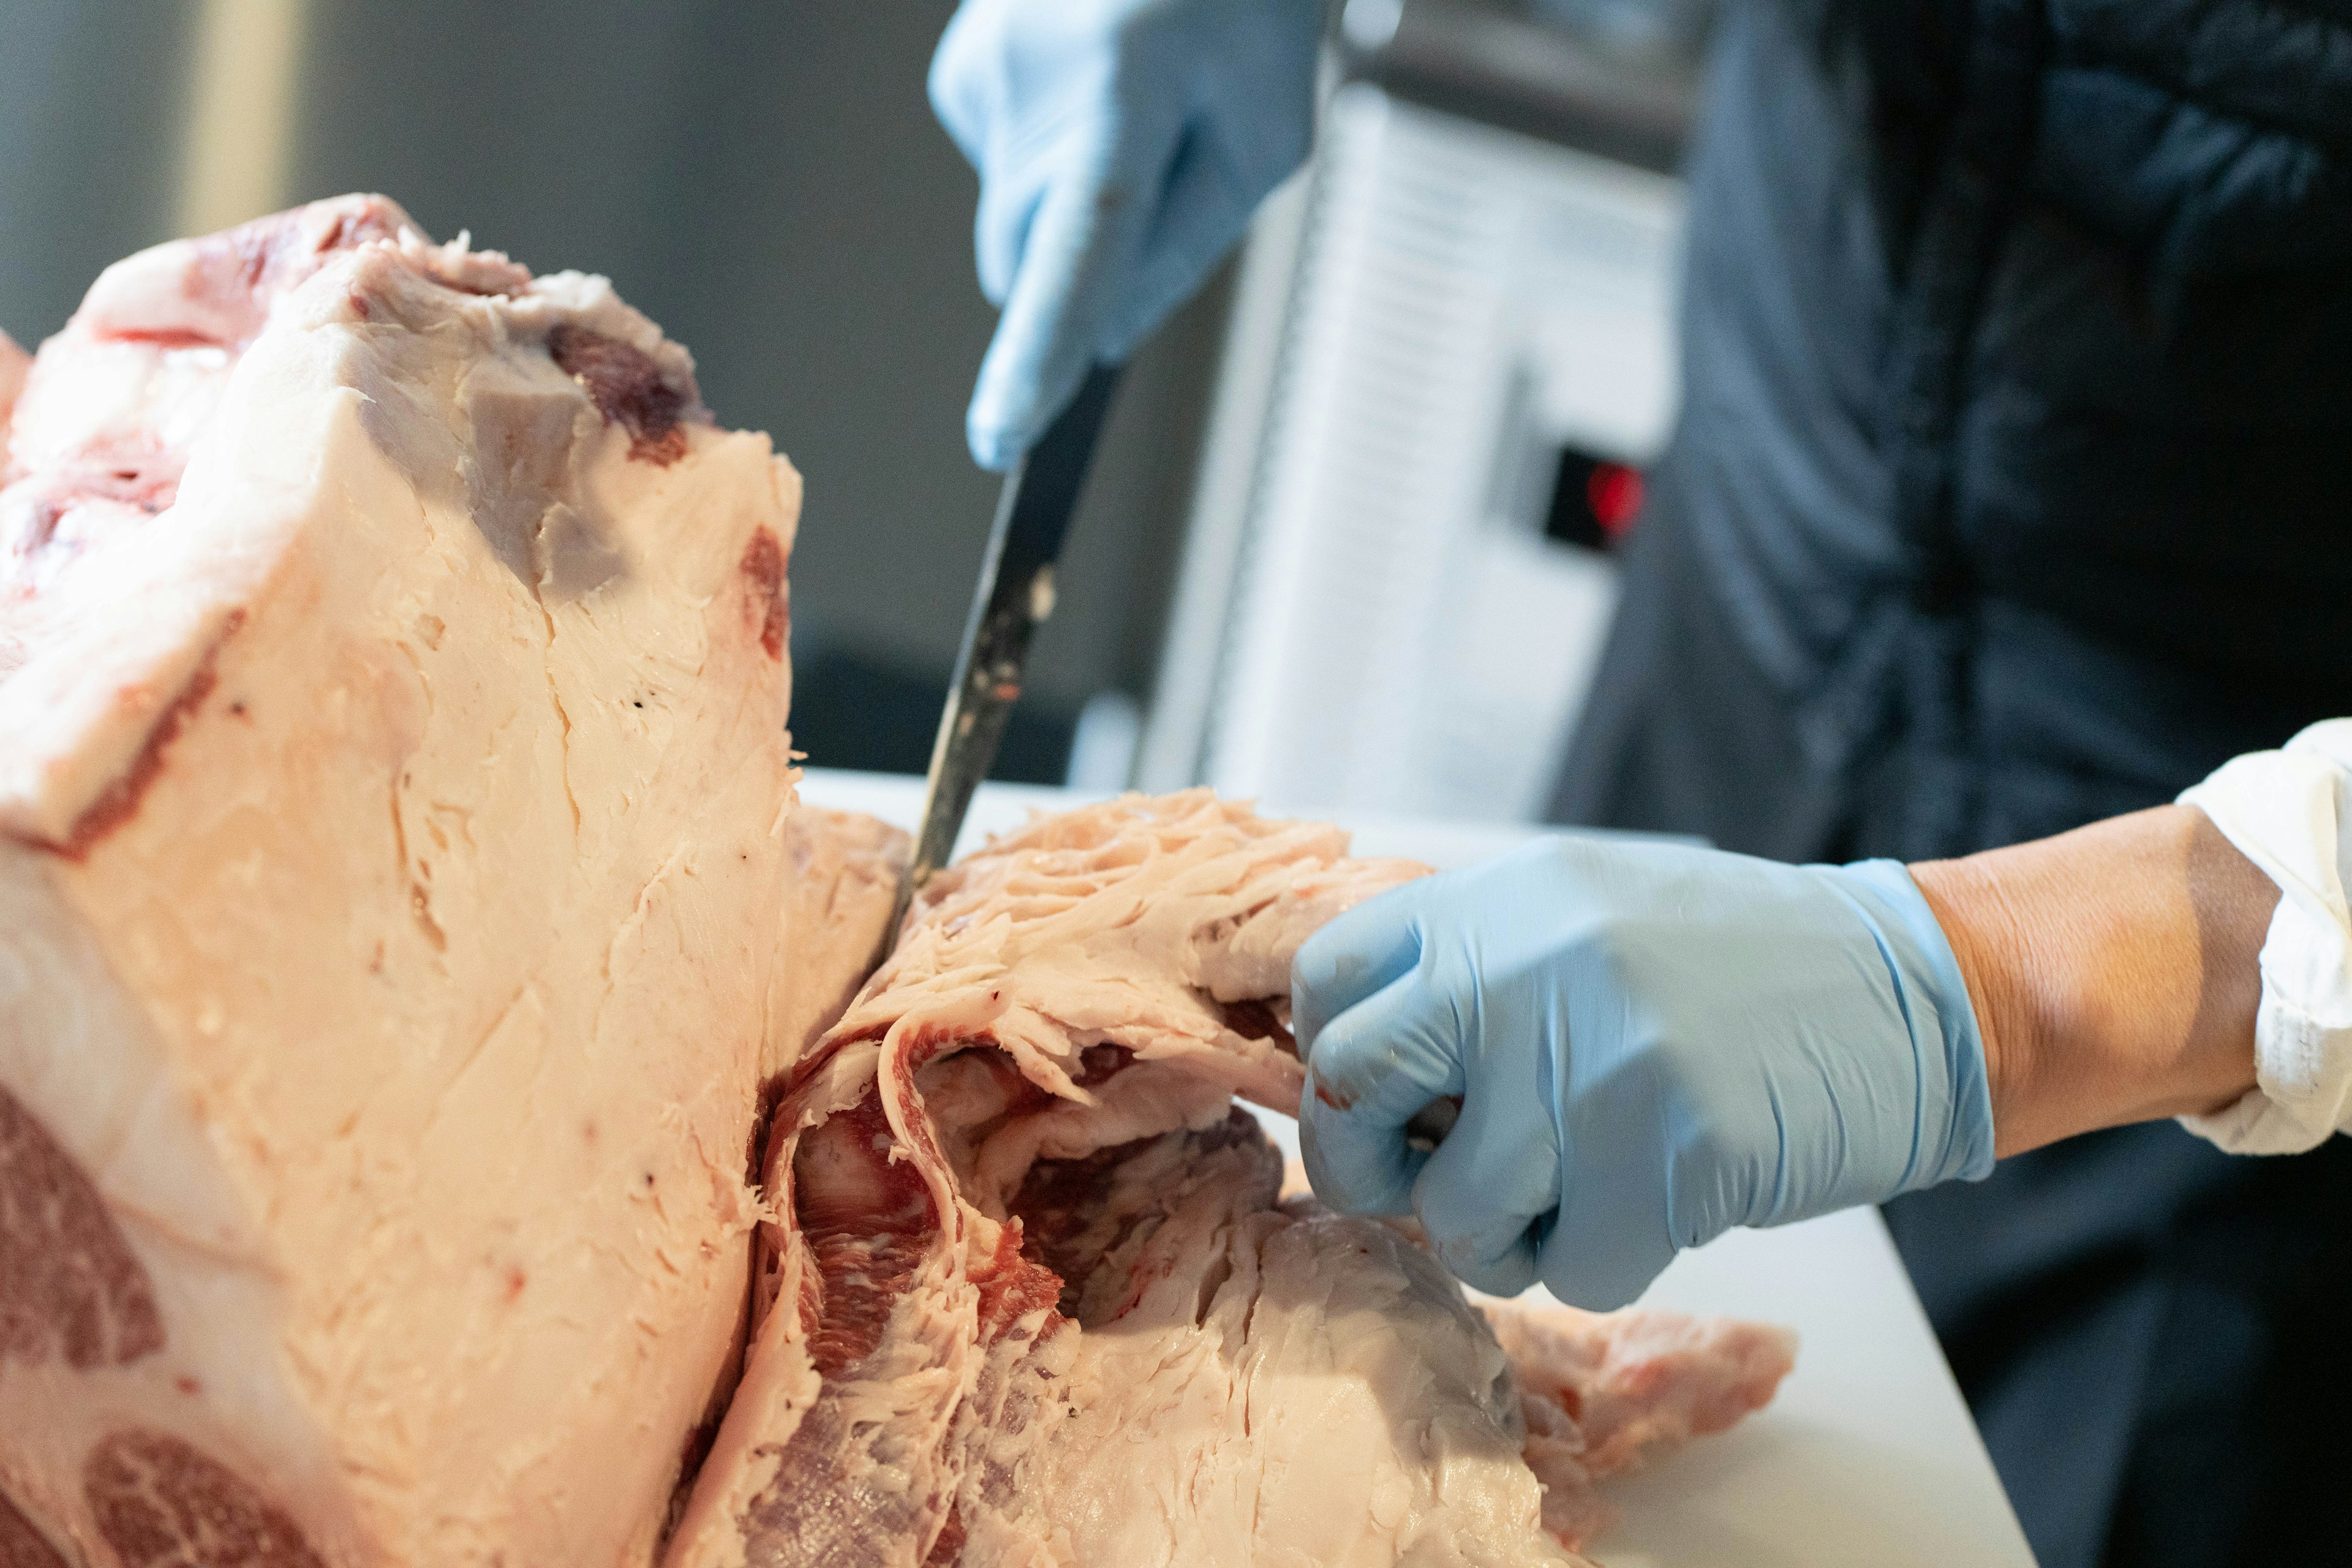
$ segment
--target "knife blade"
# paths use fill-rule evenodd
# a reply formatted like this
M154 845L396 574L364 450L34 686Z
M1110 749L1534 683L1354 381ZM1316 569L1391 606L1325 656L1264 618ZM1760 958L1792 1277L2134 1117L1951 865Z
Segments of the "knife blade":
M1009 471L1003 484L929 763L924 805L909 865L902 878L883 956L893 947L914 893L948 861L975 792L988 771L1023 685L1031 637L1055 607L1055 569L1120 373L1118 366L1097 366L1036 444Z

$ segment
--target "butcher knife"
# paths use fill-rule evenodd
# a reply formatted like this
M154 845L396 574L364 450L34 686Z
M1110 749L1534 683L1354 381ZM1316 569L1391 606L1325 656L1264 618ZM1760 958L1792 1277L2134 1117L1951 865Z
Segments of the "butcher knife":
M1091 372L1072 400L1005 478L929 768L925 801L908 869L902 879L886 943L893 946L914 893L949 860L975 790L993 760L1013 704L1021 693L1032 634L1055 608L1056 564L1119 374L1117 366L1099 366Z

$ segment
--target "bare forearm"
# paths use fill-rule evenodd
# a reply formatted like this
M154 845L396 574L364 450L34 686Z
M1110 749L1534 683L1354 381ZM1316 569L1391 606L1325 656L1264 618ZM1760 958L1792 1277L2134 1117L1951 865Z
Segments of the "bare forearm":
M2221 1108L2254 1086L2253 1031L2261 988L2257 960L2277 898L2276 888L2195 808L2171 805L2106 821L2056 837L1950 861L1922 863L1911 870L1958 958L1983 1034L1999 1153L2011 1154L2093 1129Z

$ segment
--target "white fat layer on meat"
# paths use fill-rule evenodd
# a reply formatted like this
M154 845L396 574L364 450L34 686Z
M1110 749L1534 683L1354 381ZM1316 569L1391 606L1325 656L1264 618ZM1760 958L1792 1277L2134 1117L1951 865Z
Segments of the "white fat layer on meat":
M761 436L716 429L694 403L689 361L595 277L530 275L501 258L425 243L389 202L347 197L234 236L164 247L110 268L71 326L44 348L14 408L0 515L0 1084L89 1179L153 1288L164 1343L122 1363L84 1367L0 1348L0 1490L74 1555L111 1562L84 1483L95 1445L125 1430L165 1433L236 1475L333 1564L649 1563L691 1430L723 1392L742 1332L755 1204L745 1168L762 1067L781 1068L867 960L793 962L788 889L823 915L826 869L889 847L877 829L793 850L781 573L799 510L799 479ZM676 392L684 418L667 461L647 461L548 351L550 331L568 326L629 346Z
M873 968L895 905L898 879L910 856L911 842L907 833L869 817L813 805L796 807L783 826L788 889L780 948L793 955L793 963L778 970L769 1007L768 1050L761 1063L763 1080L790 1070L843 1014Z

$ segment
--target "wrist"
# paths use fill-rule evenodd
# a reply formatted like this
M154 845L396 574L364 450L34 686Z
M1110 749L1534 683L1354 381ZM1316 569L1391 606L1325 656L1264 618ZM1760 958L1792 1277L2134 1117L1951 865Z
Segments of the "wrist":
M1978 1026L1993 1118L1996 1154L2017 1152L2013 1103L2023 1095L2032 1076L2046 1005L2036 994L2036 977L2024 958L2030 944L2020 935L2031 923L2024 911L2014 909L1996 868L1984 864L1982 857L1916 864L1908 868L1953 952Z
M2013 1153L2095 1128L2220 1109L2254 1086L2252 1031L2261 990L2258 958L2277 890L2196 810L2173 805L2115 819L2050 839L1911 869L1959 963L1984 1042L1998 1153Z

